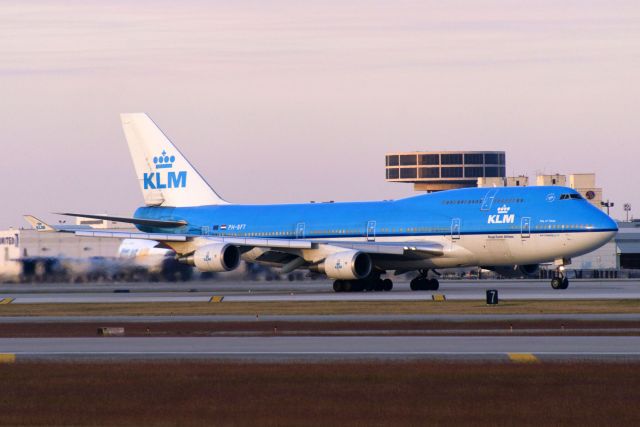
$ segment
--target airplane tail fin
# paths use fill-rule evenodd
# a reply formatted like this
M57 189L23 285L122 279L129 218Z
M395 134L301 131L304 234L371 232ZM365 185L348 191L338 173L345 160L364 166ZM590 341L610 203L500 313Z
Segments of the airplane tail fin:
M180 207L228 204L212 188L147 115L143 113L127 113L121 115L122 125L141 189L147 206L161 206Z
M31 215L23 215L23 217L36 231L41 232L52 232L56 231L53 227L41 220Z

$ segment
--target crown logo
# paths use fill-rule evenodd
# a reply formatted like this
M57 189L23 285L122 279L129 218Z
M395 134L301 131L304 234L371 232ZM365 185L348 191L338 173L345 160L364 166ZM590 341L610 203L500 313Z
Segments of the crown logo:
M510 207L504 205L500 207L498 207L497 212L500 214L505 214L509 212L510 211Z
M155 156L153 159L156 169L159 169L172 168L173 164L175 161L175 156L168 156L165 150L163 150L160 156Z

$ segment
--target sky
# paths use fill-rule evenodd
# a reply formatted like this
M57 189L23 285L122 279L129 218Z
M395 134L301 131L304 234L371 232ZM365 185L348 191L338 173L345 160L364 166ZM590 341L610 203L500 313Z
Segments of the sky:
M606 198L616 203L612 216L623 218L622 204L630 202L640 218L640 1L484 1L480 0L424 1L326 0L230 1L5 1L0 2L0 198L0 228L24 226L21 215L27 213L56 221L52 212L67 211L131 215L143 202L120 125L120 112L147 112L223 198L236 203L275 203L390 199L414 195L412 185L384 182L384 153L418 150L505 150L509 175L542 173L595 173Z

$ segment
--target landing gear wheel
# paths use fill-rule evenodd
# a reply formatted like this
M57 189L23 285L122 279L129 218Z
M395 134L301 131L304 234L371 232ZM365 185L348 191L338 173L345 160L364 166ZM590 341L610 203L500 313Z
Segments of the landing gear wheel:
M425 290L428 290L427 279L421 276L419 276L415 278L410 282L410 287L412 291L416 291Z
M364 285L364 290L369 292L374 290L375 286L375 282L372 280L367 280Z
M439 290L439 281L436 279L428 279L425 277L420 276L410 281L410 287L412 291L427 290Z
M382 291L383 289L383 280L379 279L375 281L374 287L374 291Z
M439 281L436 279L429 279L428 274L429 270L419 270L420 275L413 279L410 283L410 288L412 291L427 290L439 290ZM437 274L438 274L434 269L433 271Z
M564 277L562 280L562 285L561 289L567 289L569 285L569 281L568 278Z
M351 285L351 292L360 292L364 290L364 285L363 281L359 280L352 280L354 281L350 281Z
M387 278L382 281L382 289L385 291L391 291L393 287L393 282L389 279Z
M554 277L551 282L551 287L554 289L564 289L563 286L563 278L558 277ZM567 280L567 284L568 286L568 282Z
M343 282L340 280L335 280L333 284L333 288L335 292L343 292Z

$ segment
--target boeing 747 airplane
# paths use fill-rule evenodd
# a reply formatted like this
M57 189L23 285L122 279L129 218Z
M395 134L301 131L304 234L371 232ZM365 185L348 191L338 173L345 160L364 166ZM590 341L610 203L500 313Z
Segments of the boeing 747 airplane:
M411 281L411 290L437 290L436 269L478 266L509 276L536 274L541 263L554 263L557 273L550 283L554 289L566 289L569 282L563 270L571 258L594 250L610 240L617 231L617 225L610 217L584 199L573 189L556 186L459 189L421 195L393 201L264 205L233 205L220 197L145 113L121 114L122 123L145 204L130 217L68 213L63 214L135 224L139 232L106 231L42 226L43 231L73 232L81 236L145 239L153 240L174 251L178 260L207 272L229 271L238 267L240 260L280 267L284 273L302 268L321 273L334 280L333 287L336 292L392 289L392 280L382 277L388 272L417 272L417 277Z

